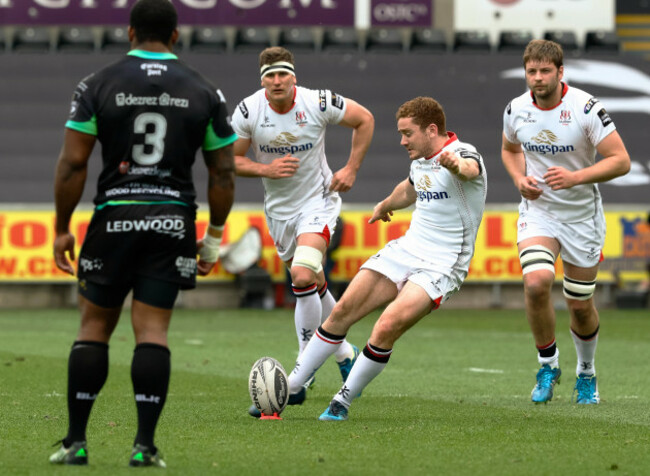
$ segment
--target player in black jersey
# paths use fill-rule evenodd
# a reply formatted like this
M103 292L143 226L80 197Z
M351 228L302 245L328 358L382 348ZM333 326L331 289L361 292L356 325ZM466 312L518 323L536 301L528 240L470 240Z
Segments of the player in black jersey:
M118 321L126 294L133 290L131 314L136 343L131 370L138 417L138 428L129 465L134 466L166 466L154 444L154 431L166 398L170 372L170 353L167 346L167 332L178 291L195 287L196 274L207 274L217 260L222 231L233 201L234 185L233 133L222 93L199 74L183 64L170 52L178 37L176 10L168 0L138 0L131 10L129 32L132 49L125 57L82 80L75 91L55 175L56 235L53 254L58 268L74 275L75 238L68 229L71 216L82 195L87 172L87 164L96 141L101 142L103 164L94 201L96 207L80 253L78 270L81 325L69 357L68 378L69 429L60 449L49 458L52 463L87 464L86 427L92 406L108 374L108 343ZM210 224L204 238L196 242L195 222L196 204L191 168L200 147L209 173L207 196L210 209Z

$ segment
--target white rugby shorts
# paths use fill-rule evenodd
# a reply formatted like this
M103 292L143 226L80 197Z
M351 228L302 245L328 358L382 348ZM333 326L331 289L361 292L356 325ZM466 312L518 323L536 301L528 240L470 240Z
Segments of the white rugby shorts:
M457 272L452 269L443 270L438 266L431 262L426 261L413 255L402 244L401 239L397 239L390 242L376 254L372 256L362 265L360 269L369 269L377 272L385 276L397 285L398 292L402 289L406 282L410 281L425 290L433 302L443 303L460 289L465 273Z
M318 201L312 201L305 206L292 218L285 220L280 220L266 216L267 225L280 259L286 262L293 258L297 244L297 236L306 233L322 233L327 225L331 237L335 233L336 222L341 210L341 200L338 194Z
M600 261L605 238L606 224L602 205L597 207L595 215L589 219L581 222L571 223L562 223L533 209L526 209L522 202L519 211L519 216L517 224L517 242L536 237L552 237L560 243L560 256L564 262L583 268L590 268L597 265Z

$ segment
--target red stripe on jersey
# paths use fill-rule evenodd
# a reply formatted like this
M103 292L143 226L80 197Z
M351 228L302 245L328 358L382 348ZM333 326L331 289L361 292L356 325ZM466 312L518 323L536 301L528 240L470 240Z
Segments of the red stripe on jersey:
M561 103L562 105L562 100L568 91L568 85L565 83L561 82L562 86L562 92L560 102L554 106L553 106L549 108L543 108L538 105L535 97L532 90L530 92L533 104L535 107L543 111L547 111L552 110L559 106Z
M282 112L273 107L273 104L270 102L267 91L265 91L265 97L269 103L269 107L275 112L282 115L287 113L291 111L294 107L296 104L295 99L297 94L297 90L295 86L294 87L294 92L292 100L292 104L290 108L286 111Z
M445 147L453 142L453 141L458 140L457 135L453 132L448 131L447 134L448 138L446 142L443 144L442 148L430 156L425 158L425 160L427 160L431 159L437 155L441 153L444 148Z

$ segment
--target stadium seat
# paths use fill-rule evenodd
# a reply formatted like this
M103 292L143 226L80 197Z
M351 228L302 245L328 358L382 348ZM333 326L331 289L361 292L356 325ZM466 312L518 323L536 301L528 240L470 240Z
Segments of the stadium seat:
M553 41L561 45L563 50L567 52L579 50L576 34L572 31L566 30L552 30L544 32L544 39Z
M359 39L357 30L353 27L340 27L338 28L329 28L325 30L323 36L322 51L326 53L357 53L360 49Z
M302 52L311 52L316 51L317 48L314 31L311 27L289 27L281 30L279 38L279 45L282 46L295 53Z
M447 42L444 30L430 28L413 29L410 41L410 51L413 53L439 53L447 51Z
M228 39L225 29L222 27L196 26L192 31L190 38L190 50L194 52L205 53L219 53L226 52L228 48Z
M125 53L129 51L130 47L130 43L128 36L127 27L107 27L104 31L102 41L102 51L109 53Z
M502 31L499 36L498 51L501 52L509 52L523 54L524 51L529 42L534 39L532 32L521 30L515 30L511 31Z
M264 49L271 46L271 39L269 31L266 27L241 27L236 33L234 47L235 52L240 53L259 53Z
M404 50L404 43L402 31L401 29L391 28L371 28L368 32L366 43L366 51L373 53L402 53Z
M19 53L46 53L50 51L52 45L50 29L47 27L19 27L15 29L12 44L13 51Z
M585 44L585 52L590 53L602 53L617 54L620 48L619 39L616 31L597 30L595 31L589 31L586 33Z
M61 52L84 53L89 53L95 51L96 45L95 34L91 27L71 26L73 27L62 27L59 32L57 43L57 50Z
M488 33L482 30L480 31L459 31L454 34L454 51L462 53L466 52L469 53L489 53L491 50L491 45Z

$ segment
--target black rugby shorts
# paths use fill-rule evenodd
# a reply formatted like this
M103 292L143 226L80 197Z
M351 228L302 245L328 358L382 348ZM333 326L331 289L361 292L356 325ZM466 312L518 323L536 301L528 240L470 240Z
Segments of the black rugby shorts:
M196 246L195 209L177 204L130 204L128 205L106 206L94 212L79 256L78 278L103 285L132 285L136 276L142 276L178 284L181 289L195 288L196 278Z

